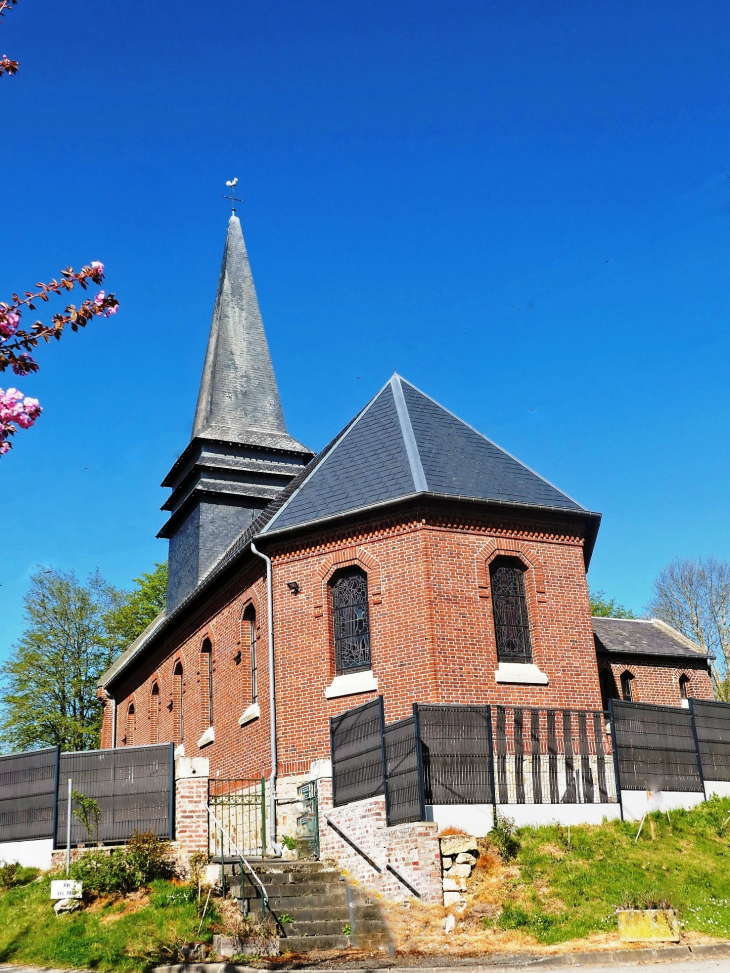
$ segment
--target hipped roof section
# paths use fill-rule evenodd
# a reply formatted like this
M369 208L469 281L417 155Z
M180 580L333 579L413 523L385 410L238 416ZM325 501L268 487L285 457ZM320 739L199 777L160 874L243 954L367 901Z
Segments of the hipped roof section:
M99 684L106 686L195 600L250 546L251 541L292 533L341 518L383 508L414 497L467 501L483 506L497 506L516 512L529 510L581 520L585 530L584 560L589 563L601 516L590 511L395 373L354 419L290 483L231 546L195 590L169 616L163 617L149 634L132 644L102 677Z

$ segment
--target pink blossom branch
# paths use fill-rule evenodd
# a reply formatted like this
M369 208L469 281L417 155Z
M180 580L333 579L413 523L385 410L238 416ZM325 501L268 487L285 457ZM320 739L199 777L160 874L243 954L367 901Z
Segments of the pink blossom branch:
M0 77L4 73L12 75L17 73L19 65L17 61L11 60L5 53L0 60ZM4 17L6 10L11 6L16 4L18 0L0 0L0 20Z

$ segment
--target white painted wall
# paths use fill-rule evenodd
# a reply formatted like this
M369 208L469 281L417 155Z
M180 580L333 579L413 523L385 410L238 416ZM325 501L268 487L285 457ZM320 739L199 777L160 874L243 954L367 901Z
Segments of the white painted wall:
M555 823L576 825L581 824L601 824L603 820L620 818L621 813L620 806L616 803L599 803L595 804L501 804L496 806L500 813L514 820L517 827L528 826L541 826ZM493 826L493 806L488 804L478 805L434 805L426 807L426 819L437 823L440 831L448 827L459 828L476 837L486 836Z
M619 803L573 804L564 804L521 804L497 805L499 813L514 820L516 827L528 826L537 827L551 824L576 825L582 824L591 825L600 825L604 819L617 819L622 815Z
M708 799L711 797L716 795L722 797L730 796L730 781L709 781L705 780L705 792Z
M0 862L10 863L17 862L26 867L35 867L45 870L49 870L51 866L52 850L52 839L40 839L36 840L0 843Z
M677 809L690 809L705 800L704 792L673 792L669 791L651 792L644 791L622 790L621 797L625 820L638 821L648 812L672 810Z
M478 804L470 805L462 804L460 805L434 805L426 806L426 820L436 822L440 832L448 827L458 828L473 836L484 837L493 828L493 808L491 804Z

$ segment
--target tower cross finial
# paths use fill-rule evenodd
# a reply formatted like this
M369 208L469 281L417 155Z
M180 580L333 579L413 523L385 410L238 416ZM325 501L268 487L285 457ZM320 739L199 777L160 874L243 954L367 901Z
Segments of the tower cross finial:
M236 202L243 202L243 199L235 197L235 187L238 181L238 177L234 177L234 179L226 181L226 186L230 188L231 192L230 196L224 194L223 197L232 201L232 214L235 214L236 210L235 205Z

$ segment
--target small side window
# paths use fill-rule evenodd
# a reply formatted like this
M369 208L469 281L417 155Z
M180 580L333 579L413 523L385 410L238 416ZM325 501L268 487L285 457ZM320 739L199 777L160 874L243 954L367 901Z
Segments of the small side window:
M634 701L635 697L635 678L631 672L627 670L622 673L621 678L621 686L622 696L625 701Z

